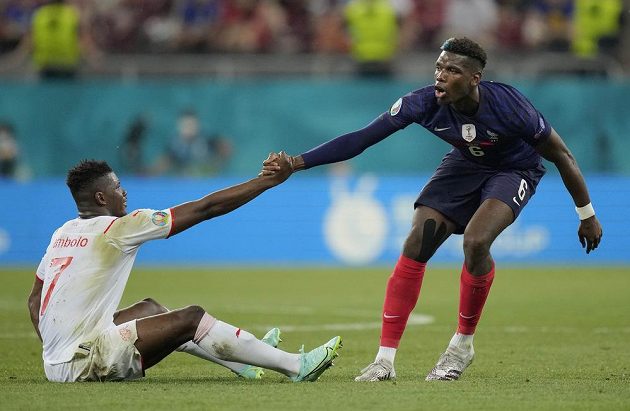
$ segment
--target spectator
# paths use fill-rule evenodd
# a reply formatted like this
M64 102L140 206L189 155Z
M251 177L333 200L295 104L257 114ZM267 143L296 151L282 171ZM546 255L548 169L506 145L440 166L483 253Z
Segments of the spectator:
M13 126L9 123L5 122L0 122L0 179L4 178L13 179L27 179L29 173L27 167L20 163L20 155L18 143L16 139Z
M280 0L279 3L285 11L286 17L286 32L280 37L279 44L279 50L283 52L307 52L311 51L312 38L313 34L312 19L309 12L307 0Z
M498 48L508 51L522 49L524 46L522 33L523 31L524 11L525 7L521 0L498 0L498 21L496 33L497 39L497 44Z
M227 3L222 18L219 34L215 43L219 51L246 52L254 53L274 51L278 43L278 39L281 34L287 32L286 13L278 4L270 0L237 0Z
M141 115L139 115L132 121L124 138L121 153L121 161L125 172L138 175L143 175L146 171L146 166L143 153L143 147L146 134L148 127L148 123L145 117Z
M437 46L439 41L445 19L447 6L447 2L440 0L412 0L410 10L403 18L401 30L401 47L406 50L415 50L432 49Z
M327 0L325 5L314 2L310 6L311 10L310 12L313 17L313 39L312 50L318 53L331 54L347 53L350 47L348 36L345 31L343 14L336 0Z
M178 134L174 137L163 156L159 159L155 171L160 174L195 176L205 176L217 173L223 170L232 155L232 144L223 136L217 135L207 138L202 135L198 117L195 111L187 110L182 113L178 120Z
M592 57L597 55L600 51L612 55L616 54L616 50L619 43L619 35L621 27L623 4L622 0L576 0L575 5L574 28L574 35L572 43L572 50L578 55L582 57Z
M142 39L146 43L145 47L151 52L174 52L178 51L179 38L181 31L181 21L174 11L173 0L165 0L157 1L153 0L150 4L152 4L152 9L142 9L146 12L147 16L144 20Z
M76 77L81 61L81 57L85 56L91 64L95 64L99 60L100 54L94 46L81 18L78 9L64 0L50 0L36 10L33 15L30 33L24 36L21 41L10 61L10 65L19 64L30 54L38 72L41 78L48 79L71 79Z
M118 2L108 7L102 6L99 1L97 8L94 11L93 21L91 23L91 33L99 47L110 52L121 53L139 51L140 39L143 23L140 13L140 8L134 6L128 2Z
M14 50L19 44L23 36L28 32L32 15L36 7L35 0L8 0L10 1L0 2L0 54Z
M445 23L443 27L444 33L440 37L446 38L453 37L466 37L473 38L480 43L484 44L486 49L493 49L496 45L496 32L498 21L498 7L494 0L448 0Z
M209 51L212 40L216 37L218 25L222 10L221 0L186 0L179 10L180 16L182 23L181 31L179 35L179 43L180 51L187 52L205 52Z
M210 163L209 165L211 174L216 174L225 171L232 156L233 152L233 147L231 141L222 135L216 134L207 139L210 153Z
M573 13L573 0L536 0L529 6L529 10L526 15L523 31L525 43L533 48L551 51L568 51L571 40L572 23Z
M390 75L392 71L391 63L398 49L399 33L399 24L394 6L387 0L350 0L345 9L345 18L351 41L351 53L356 62L359 75L371 76Z

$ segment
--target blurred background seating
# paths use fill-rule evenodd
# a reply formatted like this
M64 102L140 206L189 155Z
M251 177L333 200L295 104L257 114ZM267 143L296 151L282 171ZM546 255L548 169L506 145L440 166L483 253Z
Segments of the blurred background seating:
M384 57L391 60L391 72L395 75L408 74L407 63L425 60L429 67L433 64L435 50L447 36L460 35L472 36L491 51L493 66L499 71L514 71L507 67L518 66L523 75L544 75L550 65L556 70L579 73L595 71L611 75L627 72L630 46L627 31L628 4L625 0L291 0L68 0L64 4L78 11L87 57L97 50L106 56L95 65L82 67L83 73L114 76L190 74L228 76L258 74L349 74L355 71L354 59L365 60L355 45L367 35L360 33L360 19L364 19L363 27L370 23L375 34L378 26L384 42L391 42ZM49 0L2 0L0 4L0 65L5 75L23 77L27 64L7 68L6 61L31 31L33 17ZM388 23L376 23L377 19L387 20L383 10L395 16L395 29ZM370 22L371 14L359 12L359 7L377 10L381 15ZM162 65L164 54L181 56Z
M181 176L250 175L267 152L282 149L296 153L366 124L405 92L430 83L440 45L447 37L467 35L481 42L490 55L484 78L516 84L545 114L571 146L585 172L630 173L630 163L623 154L630 149L630 140L624 136L630 128L626 97L630 92L630 29L628 25L629 0L0 0L0 117L10 123L14 134L20 136L20 161L34 178L61 174L80 157L93 156L104 157L124 173L149 176L168 174ZM421 129L401 131L410 138L392 138L384 142L397 163L366 153L345 166L358 173L374 171L396 173L430 172L446 149L441 141L425 137ZM181 150L173 157L173 137L180 112L193 108L199 128L204 134L196 149ZM414 153L425 153L421 164ZM191 158L187 165L180 158Z

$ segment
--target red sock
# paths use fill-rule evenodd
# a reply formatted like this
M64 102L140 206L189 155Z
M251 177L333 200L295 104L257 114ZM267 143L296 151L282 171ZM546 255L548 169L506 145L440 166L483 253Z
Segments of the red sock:
M380 345L386 347L398 348L403 333L406 326L409 315L414 308L418 299L425 269L426 263L421 263L401 255L388 281L383 309L382 326Z
M463 265L460 283L460 298L457 333L470 335L474 333L479 320L493 281L495 272L494 263L489 273L481 276L474 276L468 272L465 264Z

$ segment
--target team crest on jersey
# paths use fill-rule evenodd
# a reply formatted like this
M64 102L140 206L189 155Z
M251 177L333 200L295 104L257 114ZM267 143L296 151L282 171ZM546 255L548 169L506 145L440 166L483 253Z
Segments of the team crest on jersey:
M539 117L539 126L534 136L534 139L538 140L546 129L545 123L542 117Z
M392 106L390 109L390 115L393 116L397 115L399 112L401 108L402 104L402 98L399 98Z
M476 129L474 124L463 124L462 127L462 138L468 142L470 142L476 138Z
M153 213L151 217L152 223L156 225L157 226L164 226L168 223L169 219L169 214L163 211L157 211Z
M496 133L490 130L486 130L487 135L488 133L489 139L492 143L497 143L499 139L499 135Z

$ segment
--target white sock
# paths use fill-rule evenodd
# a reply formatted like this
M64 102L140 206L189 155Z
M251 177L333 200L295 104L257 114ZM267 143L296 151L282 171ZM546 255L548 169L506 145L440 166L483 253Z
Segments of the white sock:
M192 355L220 365L225 367L237 373L238 373L248 366L247 364L237 363L238 362L225 361L215 357L209 354L195 343L193 341L189 341L176 349L176 351L183 352L187 353Z
M461 349L468 351L472 350L473 344L473 340L474 334L469 335L457 333L455 333L451 339L449 343L450 346L454 346Z
M378 352L376 356L375 361L376 362L381 359L387 360L388 361L389 361L393 366L395 357L397 350L396 348L380 346Z
M291 354L270 346L259 340L252 334L221 321L217 320L205 335L195 341L199 347L211 356L224 360L250 364L277 371L290 377L298 376L300 369L300 354Z

